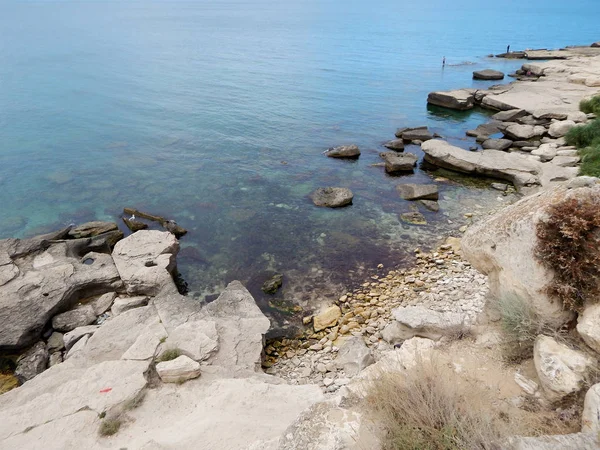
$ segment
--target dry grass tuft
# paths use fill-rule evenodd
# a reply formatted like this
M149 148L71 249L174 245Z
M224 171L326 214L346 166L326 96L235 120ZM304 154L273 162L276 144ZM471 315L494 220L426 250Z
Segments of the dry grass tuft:
M548 287L548 293L560 299L565 308L579 313L587 300L598 300L598 280L600 276L600 198L579 200L572 197L550 207L547 219L538 223L536 232L538 240L536 255L542 264L554 271L554 277Z
M101 424L99 430L99 434L102 436L111 436L117 433L122 425L122 421L118 418L107 419L109 418L104 419Z
M421 364L406 374L395 372L384 373L371 385L367 399L367 405L379 420L386 432L383 445L384 450L472 450L498 449L498 444L511 430L514 435L515 429L510 430L507 417L490 406L486 392L455 374L452 370L432 364Z
M173 360L177 358L182 355L182 353L180 349L176 348L172 349L168 349L163 352L158 359L158 362L161 362Z

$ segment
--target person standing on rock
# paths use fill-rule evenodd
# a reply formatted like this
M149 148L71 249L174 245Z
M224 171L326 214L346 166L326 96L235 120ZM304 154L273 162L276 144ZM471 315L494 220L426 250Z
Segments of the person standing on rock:
M446 63L446 59L444 55L442 63L443 68L444 67Z
M510 53L510 45L508 45L507 48L506 52L507 54Z

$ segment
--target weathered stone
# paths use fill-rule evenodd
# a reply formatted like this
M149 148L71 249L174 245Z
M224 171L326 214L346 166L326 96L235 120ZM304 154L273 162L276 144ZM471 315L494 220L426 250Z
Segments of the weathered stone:
M406 200L438 200L439 196L438 186L434 184L411 184L407 183L405 184L401 184L396 186L396 188L401 197Z
M168 334L162 324L157 320L151 320L137 337L135 341L121 357L121 359L138 360L149 360L155 357L158 346L167 338Z
M313 317L313 325L315 332L316 332L335 326L341 316L341 311L339 307L334 305L326 309Z
M484 80L502 80L504 77L504 73L496 70L489 69L485 69L485 70L474 71L473 74L473 79Z
M328 187L324 188L319 188L311 194L311 199L316 206L333 208L346 206L352 204L353 194L350 190L351 189L334 187Z
M68 351L76 342L84 336L94 334L98 330L99 326L97 325L91 325L87 326L79 327L69 332L64 334L63 338L64 338L65 349Z
M532 125L510 124L505 128L504 133L509 139L514 140L527 140L533 138L537 136L541 136L545 130L538 130Z
M383 144L386 148L400 152L404 150L404 141L401 139L394 139L396 140L389 141L384 144Z
M387 173L408 172L412 172L417 161L418 157L411 153L405 153L397 154L393 152L387 152L379 154L385 161L385 169Z
M521 437L517 436L509 438L506 442L503 443L501 448L505 450L594 450L600 449L600 439L597 435L584 433L575 433L564 435L549 435L534 437Z
M74 238L84 238L96 236L108 232L118 230L117 224L113 222L94 221L88 222L78 226L70 230L68 234Z
M121 278L125 284L128 295L138 294L155 295L162 290L167 289L171 292L176 292L176 287L171 276L176 271L176 255L179 250L179 244L175 236L169 232L164 232L153 230L144 230L137 232L118 242L115 246L112 256Z
M398 216L402 222L412 225L426 225L427 221L424 215L416 210L411 212L402 213Z
M335 360L336 366L340 369L344 370L345 375L351 377L356 375L365 368L374 363L375 361L368 347L366 346L362 337L354 336L346 341L340 348L337 356Z
M542 265L536 256L536 248L539 243L536 230L538 223L546 218L550 207L571 198L582 200L598 198L600 194L600 185L570 189L563 185L531 195L508 207L491 217L477 222L468 229L462 241L463 254L473 267L487 275L491 294L497 298L516 297L521 299L533 309L537 314L558 327L573 317L573 313L563 309L560 301L549 294L546 287L553 278L553 272Z
M82 353L89 340L89 335L84 335L72 345L72 347L65 353L64 358L66 360L74 356Z
M420 203L427 209L431 211L436 212L440 210L439 204L437 201L429 200L419 200Z
M455 333L459 328L464 326L465 318L462 314L451 312L447 312L443 313L421 307L406 306L397 308L392 311L393 316L400 326L400 330L404 332L403 338L406 340L416 336L436 340L448 333Z
M588 370L592 368L594 364L593 359L581 352L572 349L563 344L557 342L553 339L547 336L538 336L534 346L534 362L537 373L543 389L549 400L553 401L557 401L568 395L579 391L583 386L584 378Z
M539 156L542 162L551 161L557 154L557 148L556 144L550 143L546 143L540 145L538 149L532 151L531 154L537 156Z
M57 352L51 353L49 358L48 365L49 368L57 364L59 364L63 362L63 357L62 352L58 351Z
M553 122L550 126L548 130L549 135L553 137L553 138L557 138L562 137L566 135L568 131L576 126L575 122L571 120L565 120L561 121Z
M401 136L403 140L412 142L413 141L419 141L423 142L428 140L433 139L433 135L426 127L421 128L416 128L411 130L407 130L403 132Z
M216 326L216 322L207 320L201 320L184 323L173 330L165 343L165 348L179 349L181 353L196 361L200 362L207 359L219 349L218 341L219 339Z
M582 159L578 156L570 156L558 155L552 159L552 164L554 164L561 167L576 167Z
M52 353L58 350L61 350L65 348L64 338L63 333L53 332L47 341L46 346L49 353Z
M500 131L501 122L494 120L483 124L478 125L474 130L469 130L466 132L467 136L476 137L478 141L483 141L489 138L489 136L499 133Z
M346 145L344 146L340 146L329 149L325 154L329 157L336 158L358 158L360 155L360 151L358 146L354 145Z
M508 185L504 183L492 183L491 186L494 189L505 192L508 188Z
M534 119L563 120L567 119L568 113L564 111L557 110L551 109L539 109L534 111L532 115Z
M568 120L572 121L576 123L584 123L588 120L587 116L584 112L580 111L572 111L574 112L569 112L566 118Z
M128 310L148 305L148 296L136 296L134 297L128 297L122 298L120 297L116 298L111 308L111 312L114 317Z
M513 109L505 111L501 111L495 114L491 118L494 120L505 122L512 122L527 115L526 111L522 109Z
M402 136L405 132L412 131L425 132L423 131L427 130L427 126L422 126L418 127L402 127L397 129L394 135L398 138L402 138Z
M93 308L89 305L84 305L53 317L52 322L52 326L56 331L66 332L74 330L76 328L91 324L96 320L96 315Z
M578 315L577 331L586 344L600 354L600 303L586 305L586 306L582 312Z
M529 73L534 76L543 76L544 74L544 68L541 67L537 65L527 63L522 65L522 69L525 73Z
M592 433L599 437L600 427L600 384L594 384L588 391L585 396L583 412L582 413L582 426L581 431L585 433Z
M116 292L110 292L105 294L104 294L90 302L96 316L98 316L104 313L110 309L117 295Z
M513 143L513 141L506 139L486 139L482 144L483 149L490 149L504 151L511 147Z
M30 349L18 359L15 371L15 376L22 382L30 380L45 370L48 365L49 354L43 341L39 341Z
M464 89L462 90L458 90L442 92L430 92L427 100L429 104L435 105L451 109L462 110L468 110L474 108L475 102L473 91Z
M199 377L200 375L200 364L186 356L182 355L173 360L161 362L156 365L156 371L163 382L168 383L178 383Z

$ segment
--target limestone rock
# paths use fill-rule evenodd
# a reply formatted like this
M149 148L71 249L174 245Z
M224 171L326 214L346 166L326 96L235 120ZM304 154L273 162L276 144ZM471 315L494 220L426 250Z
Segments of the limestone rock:
M576 123L583 123L587 122L587 115L581 111L575 111L568 113L567 118L567 119Z
M586 344L600 354L600 303L593 304L587 305L583 311L578 317L577 331Z
M110 309L117 295L117 292L110 292L105 294L104 294L90 302L90 304L92 307L96 316L98 316L104 313Z
M50 368L51 367L55 365L63 362L63 357L62 352L58 351L57 352L51 353L49 357L48 367Z
M156 356L156 351L161 342L165 340L168 335L165 329L158 320L150 320L144 329L140 333L135 341L121 357L121 359L140 360L148 360Z
M404 150L404 141L401 139L397 139L385 143L384 146L385 147L391 150L394 150L400 152Z
M536 130L534 126L532 125L510 124L505 128L504 133L509 139L514 140L527 140L537 136L541 136L542 135L538 132L542 130Z
M218 342L219 338L215 321L205 320L184 323L173 330L169 335L164 348L176 348L180 350L182 354L187 356L195 361L200 362L207 359L218 350Z
M385 160L385 169L387 173L408 172L412 172L417 161L418 157L411 153L403 153L399 154L392 152L384 152L379 155Z
M504 450L596 450L600 447L600 439L597 435L584 433L575 433L564 435L549 435L534 437L520 437L516 436L509 439L500 447Z
M341 309L337 306L334 305L322 311L320 314L313 316L313 325L315 332L316 332L332 327L336 325L338 320L341 316Z
M475 104L474 94L471 90L464 89L460 90L456 90L443 92L430 92L427 100L429 104L435 105L451 109L462 110L468 110L473 108Z
M48 365L49 354L43 341L39 341L30 349L18 359L15 371L15 376L22 382L30 380L45 370Z
M64 358L65 360L72 357L73 356L79 354L81 354L83 350L87 344L90 335L84 335L75 343L73 345L65 354Z
M173 360L161 362L156 365L156 371L163 382L168 383L177 383L200 377L200 364L186 356L182 355Z
M452 312L445 312L443 313L418 306L398 307L392 311L393 316L400 326L400 330L404 333L404 339L409 339L416 336L436 340L448 333L454 333L459 328L464 326L465 317L461 314Z
M596 185L569 190L564 184L525 198L490 217L480 221L469 227L462 241L463 254L473 267L488 276L491 294L497 298L514 296L520 298L532 307L535 312L550 323L560 326L572 317L573 313L563 310L561 303L548 295L546 287L554 274L540 263L535 255L535 249L538 243L536 232L537 224L546 217L549 207L569 198L597 198L600 194L600 186Z
M533 64L531 64L527 63L522 65L522 70L526 73L531 73L531 75L536 76L542 76L544 75L544 71L545 69L540 66Z
M93 334L98 330L99 326L97 325L88 325L90 326L79 327L69 332L68 332L63 335L65 348L68 351L78 340L87 335Z
M584 433L592 433L599 437L600 427L600 384L594 384L588 391L585 396L583 412L582 413L582 427L581 431Z
M554 164L561 167L576 167L582 159L578 156L572 156L558 155L552 159L552 164Z
M408 141L410 142L415 141L419 141L423 142L428 140L433 139L433 135L428 129L427 127L422 127L420 128L416 128L404 131L401 136L404 141Z
M96 315L92 306L88 305L84 305L56 316L52 320L52 326L55 330L63 332L71 331L76 328L91 324L96 320Z
M490 149L504 151L511 147L513 143L513 141L506 139L486 139L482 144L483 149Z
M179 244L174 234L153 230L143 230L134 233L116 244L112 254L116 266L129 294L132 295L136 294L155 295L163 289L169 289L172 293L177 291L171 275L176 269L176 255L179 250Z
M346 341L340 348L337 356L335 362L338 368L343 369L347 377L353 377L365 368L374 363L375 361L368 347L366 346L362 337L354 336Z
M537 109L533 111L532 115L534 119L561 120L567 119L568 115L567 111L562 110L558 110L550 108L546 108L542 109Z
M502 80L504 77L504 73L502 72L490 69L484 69L486 70L474 71L473 74L473 79L484 80Z
M398 216L402 222L412 225L426 225L427 221L424 215L416 210L411 212L402 213Z
M587 371L592 367L594 363L593 359L581 352L573 350L563 344L557 342L553 339L547 336L538 336L534 346L534 362L537 374L545 393L549 400L554 401L560 400L567 395L577 392L582 388L582 384Z
M148 305L148 296L136 296L134 297L126 297L122 298L120 297L116 298L111 308L111 312L114 317L128 310Z
M435 348L435 342L430 339L418 337L412 337L402 343L400 348L395 351L402 367L406 370L410 370L429 359L433 349Z
M360 155L360 151L358 146L354 145L346 145L344 146L340 146L329 149L325 154L329 157L336 158L358 158Z
M68 234L74 238L84 238L96 236L107 232L119 230L117 224L113 222L93 221L92 222L88 222L78 226L70 230Z
M346 206L352 204L353 194L350 190L351 189L335 187L328 187L324 188L319 188L311 194L311 199L316 206L336 208Z
M433 184L418 184L406 183L395 186L401 197L406 200L438 200L439 194L437 185Z
M536 156L540 156L541 161L544 162L549 161L556 157L557 153L557 148L556 144L549 143L545 143L540 145L538 149L532 151L531 154Z
M575 122L571 120L564 120L562 121L558 121L551 124L548 130L548 132L551 136L555 138L562 137L566 135L568 131L576 126Z
M0 263L4 260L2 254L8 255L15 266L19 268L18 274L0 288L0 350L18 350L38 340L45 325L53 316L66 310L81 299L117 289L122 285L119 275L110 255L92 252L84 253L83 257L73 252L86 252L89 243L87 239L51 243L44 236L25 240L11 239L0 241ZM87 259L91 260L92 264L82 264ZM11 265L0 264L0 269Z
M65 348L64 337L63 333L53 332L47 341L46 346L49 353L52 353L58 350L61 350Z
M440 207L438 202L437 201L429 200L419 200L420 203L427 209L431 211L435 212L439 211Z
M522 109L512 109L505 111L501 111L493 115L491 119L506 122L513 122L520 118L521 118L527 115L526 111Z

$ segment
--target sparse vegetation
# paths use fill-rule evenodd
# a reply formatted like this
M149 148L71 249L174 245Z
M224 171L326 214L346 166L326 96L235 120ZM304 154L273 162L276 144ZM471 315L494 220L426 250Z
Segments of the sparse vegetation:
M536 337L540 334L552 331L546 322L535 313L529 304L517 296L507 296L497 300L496 307L500 315L503 335L502 352L506 362L513 364L517 364L532 357L534 344Z
M481 450L497 448L497 443L509 432L508 418L496 409L492 408L485 392L461 378L448 368L422 363L408 373L388 372L384 373L371 385L367 400L368 407L379 420L386 433L383 445L384 450L455 450L476 449Z
M158 359L159 362L161 362L173 360L180 356L182 354L180 349L176 348L172 349L168 349L163 352Z
M0 394L7 392L19 386L19 381L14 375L10 374L4 374L0 373Z
M569 145L577 146L581 160L580 173L583 175L596 176L600 176L600 118L596 118L588 124L571 129L566 136L566 140ZM592 113L600 115L600 95L587 100L580 101L580 110L586 113Z
M109 418L103 420L100 426L99 433L102 436L112 436L118 432L122 424L121 419L117 417L118 418L107 419Z
M582 200L571 198L550 206L547 219L538 223L536 232L538 239L536 250L536 256L544 265L554 271L554 277L548 287L549 293L561 300L563 306L567 309L580 312L586 300L598 300L598 279L600 275L600 199L596 198Z
M142 390L135 396L131 399L125 402L124 407L125 410L130 410L138 408L143 402L145 398L146 394L146 390Z

